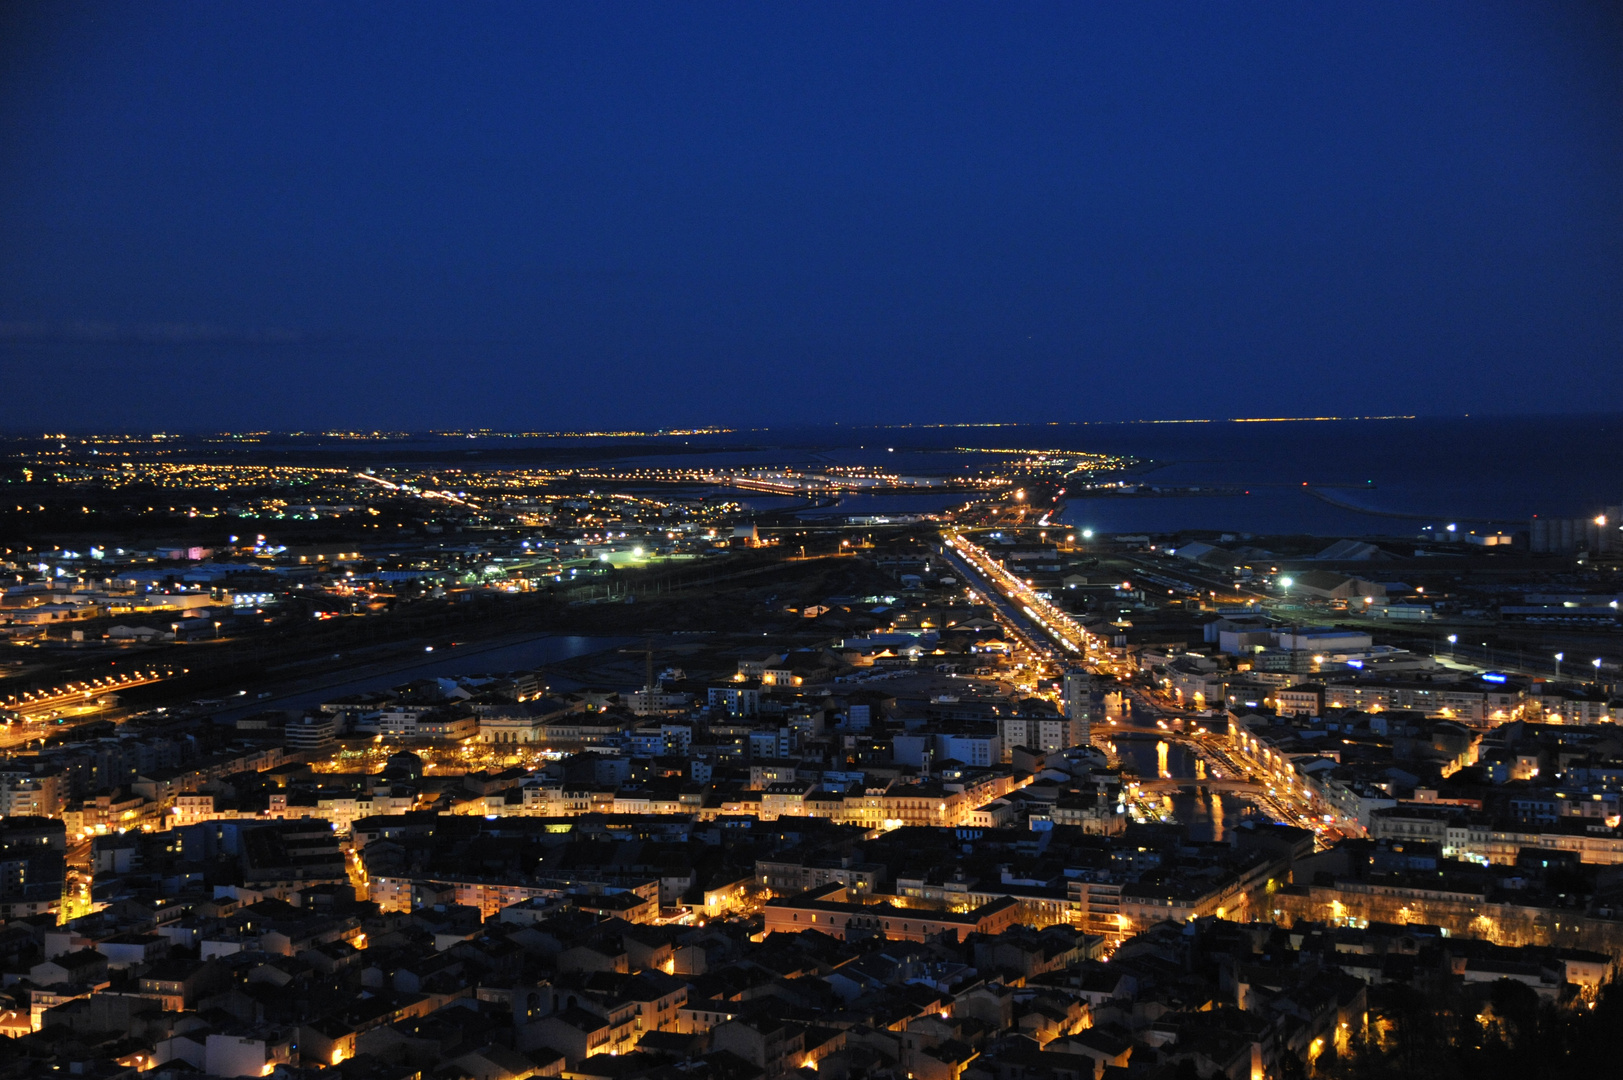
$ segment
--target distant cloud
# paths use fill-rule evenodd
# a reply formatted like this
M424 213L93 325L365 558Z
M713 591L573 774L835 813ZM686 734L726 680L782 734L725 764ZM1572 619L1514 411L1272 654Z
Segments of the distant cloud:
M247 329L222 327L210 324L175 323L125 324L97 322L78 322L60 323L17 321L0 321L0 342L113 344L192 345L232 344L237 345L276 345L306 342L311 338L304 332L279 328Z

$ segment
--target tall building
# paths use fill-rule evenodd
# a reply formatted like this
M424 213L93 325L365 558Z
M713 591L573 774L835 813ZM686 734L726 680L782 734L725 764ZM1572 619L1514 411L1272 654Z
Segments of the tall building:
M323 713L303 716L287 723L284 729L284 744L289 750L296 751L321 752L329 750L335 745L339 718L332 714Z
M1057 753L1074 746L1088 743L1088 723L1086 719L1076 720L1069 716L1047 715L1021 715L998 717L998 735L1002 761L1010 761L1015 746L1050 753Z
M14 763L0 770L0 818L33 817L50 818L59 816L63 808L61 785L62 777L54 772L36 772L26 764Z
M1065 672L1063 684L1064 707L1067 718L1072 721L1073 731L1079 746L1091 742L1091 699L1093 684L1091 674L1081 669L1072 669Z

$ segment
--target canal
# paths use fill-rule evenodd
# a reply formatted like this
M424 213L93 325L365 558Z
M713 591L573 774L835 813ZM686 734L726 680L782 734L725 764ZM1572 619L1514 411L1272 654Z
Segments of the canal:
M1239 794L1211 792L1203 796L1190 792L1146 795L1146 801L1159 801L1162 812L1172 820L1187 827L1191 840L1228 841L1233 829L1246 819L1256 817L1268 818L1251 802ZM1200 760L1187 746L1148 734L1124 734L1110 739L1124 767L1131 765L1141 778L1202 779Z

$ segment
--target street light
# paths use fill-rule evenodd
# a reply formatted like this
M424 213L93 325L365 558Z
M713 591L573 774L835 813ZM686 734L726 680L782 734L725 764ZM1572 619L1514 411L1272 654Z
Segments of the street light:
M1450 645L1450 652L1449 657L1451 661L1454 659L1454 647L1457 641L1457 635L1453 634L1447 635L1447 640Z
M1600 670L1602 663L1602 658L1596 658L1591 662L1594 667L1596 672L1595 677L1595 681L1598 683L1600 675Z
M1559 652L1554 654L1555 668L1555 680L1558 682L1560 678L1560 665L1564 658L1564 652Z

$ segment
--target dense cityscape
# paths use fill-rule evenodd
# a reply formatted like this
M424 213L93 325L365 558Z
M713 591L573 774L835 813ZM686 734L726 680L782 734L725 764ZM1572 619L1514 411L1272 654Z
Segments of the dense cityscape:
M1453 522L1371 537L1104 532L1076 524L1075 501L1189 496L1143 482L1146 463L1121 455L1012 446L939 455L933 472L889 467L889 446L859 460L679 463L694 431L575 436L565 449L487 431L470 457L466 433L13 439L1 468L5 594L0 608L2 1076L416 1078L979 1080L1403 1075L1506 1067L1537 1030L1546 1057L1578 1069L1618 1038L1612 977L1623 948L1623 703L1618 694L1623 509L1486 531ZM930 512L846 512L877 496L934 499Z
M887 0L745 3L7 0L0 21L0 1080L1588 1080L1623 1075L1623 5L1592 0L1157 4Z

